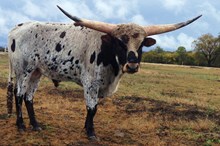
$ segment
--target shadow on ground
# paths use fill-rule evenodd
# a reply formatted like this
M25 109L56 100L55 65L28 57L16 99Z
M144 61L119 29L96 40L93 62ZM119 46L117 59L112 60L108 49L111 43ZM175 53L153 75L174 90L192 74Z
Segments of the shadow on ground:
M117 108L119 108L129 114L141 113L146 112L152 116L156 115L168 118L170 120L191 120L205 119L209 119L220 125L220 114L216 111L209 109L203 108L196 105L192 105L180 103L169 103L162 101L148 98L131 96L125 96L123 97L116 98L113 100L113 104L117 105Z

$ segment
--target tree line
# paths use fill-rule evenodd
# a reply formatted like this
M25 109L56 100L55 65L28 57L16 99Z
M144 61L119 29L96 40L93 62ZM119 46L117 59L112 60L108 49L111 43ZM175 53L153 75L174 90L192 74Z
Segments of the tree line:
M6 49L4 47L0 46L0 52L2 52Z
M185 47L183 46L178 47L176 51L170 52L172 51L165 51L162 47L158 46L152 50L143 53L142 61L144 62L157 63L171 64L186 65L199 66L220 67L220 35L217 37L212 36L214 35L208 34L204 34L192 43L192 45L194 49L191 51L187 51Z

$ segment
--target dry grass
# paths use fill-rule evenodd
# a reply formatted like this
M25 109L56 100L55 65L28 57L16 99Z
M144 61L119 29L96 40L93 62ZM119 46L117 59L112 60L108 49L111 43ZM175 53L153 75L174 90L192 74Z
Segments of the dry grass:
M23 108L25 122L28 128L26 132L22 133L18 133L15 126L15 114L10 119L6 115L6 92L8 67L6 55L0 55L0 129L0 145L73 145L127 145L172 146L191 145L189 146L200 145L220 145L220 69L209 69L158 65L146 64L142 65L142 69L139 73L132 75L125 75L122 80L118 92L112 97L101 100L95 120L96 132L101 142L91 142L87 140L83 127L86 114L82 88L71 82L62 82L59 88L55 88L50 80L43 78L41 82L40 87L35 95L35 106L37 118L43 129L41 132L33 132L30 128L26 110L27 109Z

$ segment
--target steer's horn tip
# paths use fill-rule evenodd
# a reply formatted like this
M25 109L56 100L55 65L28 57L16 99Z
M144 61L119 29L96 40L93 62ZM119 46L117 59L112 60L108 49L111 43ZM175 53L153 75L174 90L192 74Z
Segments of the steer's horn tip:
M59 5L55 5L60 9L61 9Z
M201 15L198 16L192 19L185 22L184 22L177 24L177 29L185 26L195 21L201 17L203 16Z
M64 10L58 5L57 6L59 9L61 11L68 17L74 21L77 22L81 22L83 21L79 18L75 16L73 16Z
M201 16L202 18L202 14L198 16L193 19L192 21L194 21L200 18Z
M195 21L201 17L203 16L201 15L200 15L196 17L191 20L188 21L188 25L189 24Z

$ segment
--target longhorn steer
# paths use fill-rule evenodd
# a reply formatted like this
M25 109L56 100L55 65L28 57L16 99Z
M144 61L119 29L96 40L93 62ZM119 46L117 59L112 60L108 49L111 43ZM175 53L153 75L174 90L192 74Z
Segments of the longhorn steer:
M199 18L200 16L183 23L163 25L156 25L143 27L136 24L118 24L118 25L92 21L78 18L69 14L58 6L62 12L75 22L75 26L71 24L34 22L30 22L17 25L9 34L8 42L10 70L9 74L8 95L7 93L8 103L8 113L11 114L12 110L12 100L13 92L15 93L17 118L16 125L19 130L24 130L25 127L22 116L22 102L24 99L31 124L34 130L41 130L35 117L33 105L33 96L38 86L39 81L42 75L45 75L55 81L66 81L71 80L82 86L83 86L87 109L87 115L85 123L85 128L89 139L97 139L94 131L93 120L97 110L98 99L113 94L117 89L117 87L121 78L124 73L134 73L138 71L142 52L142 47L154 45L157 42L152 38L148 38L148 36L172 31L178 29L187 25ZM13 89L13 74L15 74L15 89ZM84 28L76 27L76 26L81 26Z

